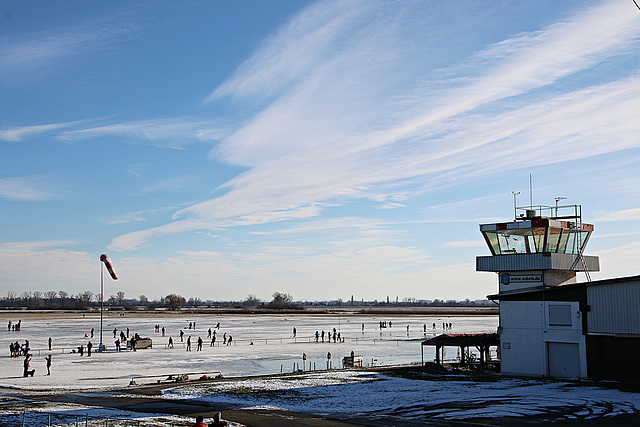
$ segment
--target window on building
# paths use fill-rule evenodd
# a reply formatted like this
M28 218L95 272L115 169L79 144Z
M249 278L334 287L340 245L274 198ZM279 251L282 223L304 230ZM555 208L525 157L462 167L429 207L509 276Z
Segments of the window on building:
M549 326L572 326L571 309L571 305L567 304L554 304L549 306Z

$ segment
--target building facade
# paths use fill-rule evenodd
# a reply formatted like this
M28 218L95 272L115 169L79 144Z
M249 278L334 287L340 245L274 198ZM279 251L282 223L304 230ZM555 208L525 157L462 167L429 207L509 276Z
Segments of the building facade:
M480 230L491 252L491 256L476 257L476 270L496 272L498 280L498 294L487 296L500 304L500 328L501 371L506 374L566 378L583 378L640 381L640 365L635 362L635 355L640 354L640 276L595 281L591 281L589 272L599 271L599 257L583 255L594 226L582 222L582 213L579 205L548 207L543 206L522 208L520 216L516 207L514 221L480 225ZM587 279L583 282L577 282L577 272L582 272Z

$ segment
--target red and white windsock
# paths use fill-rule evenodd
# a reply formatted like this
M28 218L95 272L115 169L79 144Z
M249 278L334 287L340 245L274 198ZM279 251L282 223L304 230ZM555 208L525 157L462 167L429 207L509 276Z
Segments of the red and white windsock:
M106 254L101 254L100 259L105 265L107 269L113 280L117 280L118 278L113 267L112 263L110 259Z

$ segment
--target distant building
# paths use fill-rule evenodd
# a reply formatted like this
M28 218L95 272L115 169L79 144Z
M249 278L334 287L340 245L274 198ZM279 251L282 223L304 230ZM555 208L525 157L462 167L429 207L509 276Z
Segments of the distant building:
M492 256L476 257L476 271L494 271L498 274L499 293L487 297L500 303L500 332L501 371L506 374L567 378L583 378L640 381L640 367L636 360L640 347L640 276L594 281L590 281L589 272L599 271L599 257L582 255L594 227L582 222L581 206L573 205L556 207L516 208L525 211L511 222L479 225ZM577 283L576 272L584 272L588 282Z

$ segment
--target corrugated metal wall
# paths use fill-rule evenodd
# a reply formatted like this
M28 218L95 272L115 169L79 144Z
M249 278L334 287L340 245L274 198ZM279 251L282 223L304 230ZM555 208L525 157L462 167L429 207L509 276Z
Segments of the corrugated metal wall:
M611 283L604 285L587 286L587 303L590 307L588 314L588 333L613 334L640 334L640 279L617 283Z
M544 254L540 253L532 254L514 254L490 256L482 256L476 257L476 271L509 271L532 270L547 270L551 269L562 270L569 270L573 267L575 271L585 271L582 262L575 263L576 255L551 253ZM585 262L589 271L599 271L599 258L594 256L584 256Z

